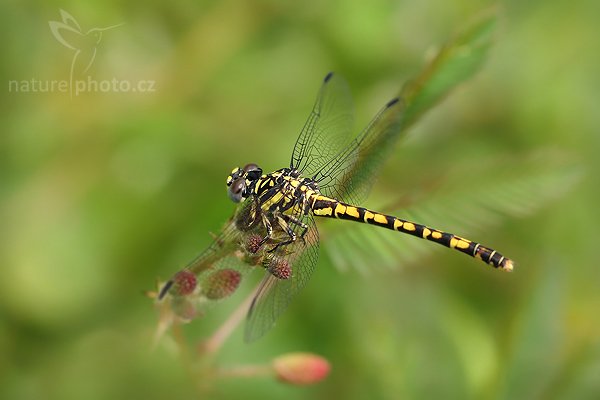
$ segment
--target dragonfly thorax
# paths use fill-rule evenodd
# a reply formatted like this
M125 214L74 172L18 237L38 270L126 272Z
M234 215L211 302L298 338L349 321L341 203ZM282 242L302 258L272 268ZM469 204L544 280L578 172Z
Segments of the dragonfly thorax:
M300 172L293 168L283 168L267 174L262 175L258 180L254 181L245 189L249 196L253 196L256 202L268 218L274 218L273 222L279 223L275 215L295 215L299 217L308 213L309 207L309 200L319 194L319 188L316 182L309 178L302 177Z

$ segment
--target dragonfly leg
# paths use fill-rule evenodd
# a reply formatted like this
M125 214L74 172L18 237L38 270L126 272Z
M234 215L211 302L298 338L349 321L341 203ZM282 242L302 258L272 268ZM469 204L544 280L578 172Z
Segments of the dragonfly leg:
M300 234L300 238L305 242L305 236L308 230L308 226L300 220L297 218L293 216L283 216L287 218L288 224L289 222L293 223L298 226L303 230Z
M262 215L262 219L263 225L264 225L267 232L265 236L266 237L263 237L258 246L258 248L262 247L262 245L272 237L273 229L270 221L268 217L263 213Z
M281 214L275 215L275 217L278 224L286 233L289 237L289 239L282 241L278 243L272 248L267 252L271 253L275 251L278 247L290 244L296 241L297 237L293 230L290 226L290 222L301 222L294 219L295 218ZM304 231L302 235L303 237Z

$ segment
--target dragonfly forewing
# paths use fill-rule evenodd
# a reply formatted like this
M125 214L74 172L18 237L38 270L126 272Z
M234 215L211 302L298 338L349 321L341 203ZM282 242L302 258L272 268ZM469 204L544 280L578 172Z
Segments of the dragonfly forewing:
M330 72L324 79L313 108L294 146L290 167L301 172L306 176L311 176L318 171L321 167L338 154L350 143L354 119L354 109L349 87L345 80L336 74Z
M256 244L263 236L263 226L248 220L248 215L253 206L251 202L247 202L240 205L233 216L205 250L172 277L162 288L159 294L159 300L169 296L173 310L176 314L185 319L191 319L202 314L204 309L217 301L228 297L235 292L243 276L256 267L263 265L266 252L264 248L259 248Z
M338 154L320 169L314 177L315 181L319 184L322 194L343 201L359 204L365 200L383 163L394 149L394 145L403 132L402 124L404 105L401 99L396 98L387 103L360 134L356 137L348 147Z

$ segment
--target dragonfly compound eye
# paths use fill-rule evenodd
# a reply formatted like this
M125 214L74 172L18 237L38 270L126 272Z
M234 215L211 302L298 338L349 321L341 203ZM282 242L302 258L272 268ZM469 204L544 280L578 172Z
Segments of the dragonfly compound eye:
M246 182L244 178L236 178L228 187L228 194L231 200L237 203L241 201L244 197L244 193L246 189Z
M248 180L255 180L259 179L262 174L262 169L255 164L251 163L246 165L243 169L246 174Z

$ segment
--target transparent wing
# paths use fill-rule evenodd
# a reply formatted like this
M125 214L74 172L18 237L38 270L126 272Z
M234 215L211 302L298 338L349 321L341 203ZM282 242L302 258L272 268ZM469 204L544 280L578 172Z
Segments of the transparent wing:
M315 103L311 112L297 140L293 150L290 167L299 171L305 176L310 177L324 165L339 153L350 141L353 122L353 106L349 88L345 80L330 72L324 79Z
M207 248L168 281L160 290L159 299L163 299L168 294L175 313L186 319L191 319L202 314L202 310L207 306L232 294L237 288L240 281L244 275L258 265L262 264L263 252L252 253L248 250L253 241L261 240L261 225L247 223L248 215L253 211L251 199L239 206L233 218L229 220L220 233Z
M314 178L318 183L322 194L350 203L359 204L365 199L383 162L393 150L393 146L403 132L402 123L404 112L404 106L401 99L396 98L388 102L384 107L358 136L342 151L325 164L315 173Z
M318 261L319 249L319 241L318 234L313 217L309 214L300 219L308 228L303 241L299 236L296 241L288 245L281 246L272 254L267 262L275 263L280 266L290 266L292 276L288 279L281 279L276 277L268 271L260 284L256 294L249 309L245 331L245 339L248 343L261 337L272 328L279 317L287 308L294 296L303 289L310 278ZM303 229L297 225L294 231L298 236Z

